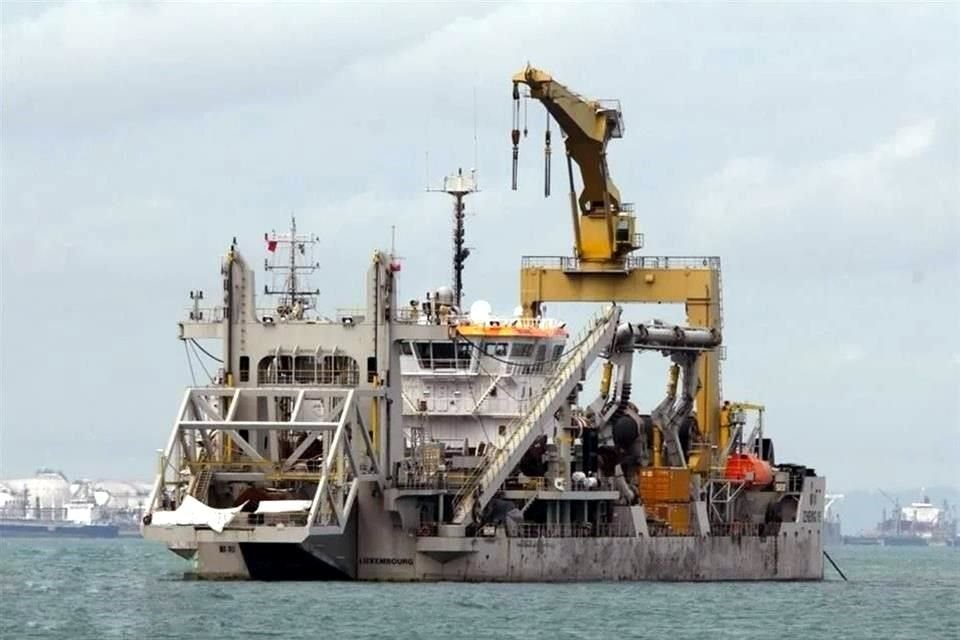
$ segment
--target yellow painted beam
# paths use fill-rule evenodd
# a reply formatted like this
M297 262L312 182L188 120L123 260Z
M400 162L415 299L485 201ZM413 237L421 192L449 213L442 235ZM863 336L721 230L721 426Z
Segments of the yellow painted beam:
M540 302L599 302L668 304L684 304L688 325L720 330L722 324L720 306L719 261L714 258L643 258L644 266L630 269L588 271L590 265L583 262L581 270L568 270L552 265L533 265L533 258L521 270L521 303L525 314L531 314ZM713 444L719 443L720 377L719 352L703 353L699 365L700 389L696 399L696 411L701 432ZM648 262L665 266L646 266Z

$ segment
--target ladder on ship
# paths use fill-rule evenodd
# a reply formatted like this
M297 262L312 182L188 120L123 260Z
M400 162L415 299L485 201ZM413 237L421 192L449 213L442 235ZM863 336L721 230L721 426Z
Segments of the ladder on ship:
M209 488L213 473L212 469L205 467L200 470L197 476L195 476L193 484L189 492L191 496L206 504L208 496Z
M612 305L593 317L587 326L574 342L573 349L558 366L545 384L538 398L526 413L514 419L507 429L508 436L501 447L493 448L474 469L455 497L453 524L461 525L476 519L474 514L482 511L497 492L536 438L543 432L543 426L567 400L576 386L584 377L586 367L611 345L618 325L621 311L620 307Z

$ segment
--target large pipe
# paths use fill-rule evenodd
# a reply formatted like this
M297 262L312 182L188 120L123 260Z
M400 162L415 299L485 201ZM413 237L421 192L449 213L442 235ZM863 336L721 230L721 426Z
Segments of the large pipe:
M603 364L600 386L600 395L604 398L608 397L611 385L613 364L609 360Z
M715 329L694 328L665 325L647 325L639 324L632 327L635 339L634 346L671 347L669 346L686 347L713 348L721 344L721 334Z

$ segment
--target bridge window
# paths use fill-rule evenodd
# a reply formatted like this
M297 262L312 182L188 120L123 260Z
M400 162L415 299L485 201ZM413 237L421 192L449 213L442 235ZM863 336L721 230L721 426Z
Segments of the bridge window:
M258 362L257 384L337 385L355 385L359 383L359 368L356 361L351 357L343 355L326 355L319 359L312 356L300 356L280 355L279 357L271 355L263 358Z
M414 350L421 368L426 369L468 369L471 363L472 355L472 348L470 344L465 342L440 341L428 342L414 342Z
M317 382L318 378L318 369L316 360L314 356L297 356L294 360L294 379L297 384L311 384Z
M352 357L341 355L328 355L323 357L323 366L320 384L331 384L336 386L347 385L355 385L359 383L359 368L357 363Z
M534 344L529 342L519 342L513 344L510 356L513 358L524 358L529 357L533 354L534 348Z
M508 343L504 342L499 342L495 343L491 342L486 342L483 347L484 353L489 356L506 357L508 352Z
M546 360L546 354L547 344L540 344L537 348L535 359L539 364Z

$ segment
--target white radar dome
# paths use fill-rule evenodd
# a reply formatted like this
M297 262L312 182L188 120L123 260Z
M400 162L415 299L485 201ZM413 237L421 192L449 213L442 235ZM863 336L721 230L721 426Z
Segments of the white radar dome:
M489 320L492 309L490 303L484 300L477 300L471 304L469 312L469 318L472 323L481 324Z
M436 298L438 303L448 305L452 305L454 301L454 297L453 290L447 286L441 286L436 291Z

